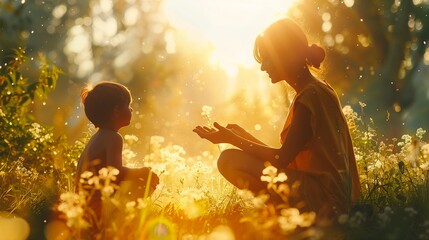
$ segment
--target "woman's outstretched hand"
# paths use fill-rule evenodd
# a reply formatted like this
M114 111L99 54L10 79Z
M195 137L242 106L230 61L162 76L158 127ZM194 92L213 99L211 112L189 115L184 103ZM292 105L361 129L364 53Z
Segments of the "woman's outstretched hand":
M197 126L193 131L199 135L202 138L206 139L215 144L222 143L229 143L234 134L231 130L227 128L222 126L216 122L215 121L214 126L216 128L211 128L204 126Z
M230 130L237 135L246 139L248 139L250 135L247 131L237 124L229 124L225 127Z

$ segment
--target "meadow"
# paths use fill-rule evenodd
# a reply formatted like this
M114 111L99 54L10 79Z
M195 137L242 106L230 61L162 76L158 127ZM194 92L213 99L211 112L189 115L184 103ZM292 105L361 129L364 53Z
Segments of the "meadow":
M46 98L54 87L61 71L51 64L41 55L38 60L39 75L36 80L30 83L23 73L22 66L27 60L23 50L17 50L15 59L0 69L1 105L0 112L0 130L2 138L0 142L0 228L3 239L179 239L187 240L220 239L230 240L235 239L429 239L429 144L424 129L418 129L415 134L388 139L378 132L370 117L365 115L365 107L371 103L361 103L358 112L345 104L343 110L351 131L360 175L362 195L349 214L339 216L335 223L328 226L314 224L316 214L311 212L301 212L298 207L287 204L274 205L268 201L268 196L263 194L255 196L248 191L238 190L228 183L219 173L216 166L216 160L221 150L230 146L220 146L190 155L180 143L167 142L165 136L150 136L147 141L139 141L138 135L124 134L125 145L123 154L124 164L130 167L149 166L160 176L160 184L150 197L145 193L129 195L127 186L118 186L113 183L119 171L110 167L94 174L87 172L80 176L75 176L77 160L86 142L95 129L88 125L86 136L72 143L68 142L65 135L56 136L52 127L39 124L32 115L29 107L36 98ZM260 176L267 182L267 188L283 197L296 188L283 183L288 177L273 167L268 166ZM99 218L87 206L93 194L95 188L101 191L106 212ZM201 110L201 117L210 124L213 108L205 105ZM135 150L144 147L150 150L140 159ZM103 232L97 232L96 228L102 228ZM75 192L76 180L79 186Z

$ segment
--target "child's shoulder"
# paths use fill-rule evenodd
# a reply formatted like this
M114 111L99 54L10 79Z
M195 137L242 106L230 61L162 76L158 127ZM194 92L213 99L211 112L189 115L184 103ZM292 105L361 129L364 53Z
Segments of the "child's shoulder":
M117 132L108 130L100 129L93 137L94 141L98 142L113 143L122 143L123 141L122 136Z

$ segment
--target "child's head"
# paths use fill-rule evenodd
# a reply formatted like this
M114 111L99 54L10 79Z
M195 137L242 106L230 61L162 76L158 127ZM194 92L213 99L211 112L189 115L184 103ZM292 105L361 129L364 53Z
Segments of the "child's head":
M122 85L117 83L111 82L101 82L96 85L92 88L87 88L83 89L81 93L81 97L84 107L85 113L88 119L97 127L101 127L109 124L116 109L125 107L128 108L130 103L131 103L132 99L129 89Z

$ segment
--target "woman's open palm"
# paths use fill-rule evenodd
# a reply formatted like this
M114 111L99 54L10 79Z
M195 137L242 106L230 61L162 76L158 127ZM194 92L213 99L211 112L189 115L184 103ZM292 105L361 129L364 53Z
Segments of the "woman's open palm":
M193 131L199 135L202 138L206 139L215 144L222 143L228 143L232 135L234 135L231 130L228 129L215 122L214 125L215 128L211 128L204 126L197 126Z

